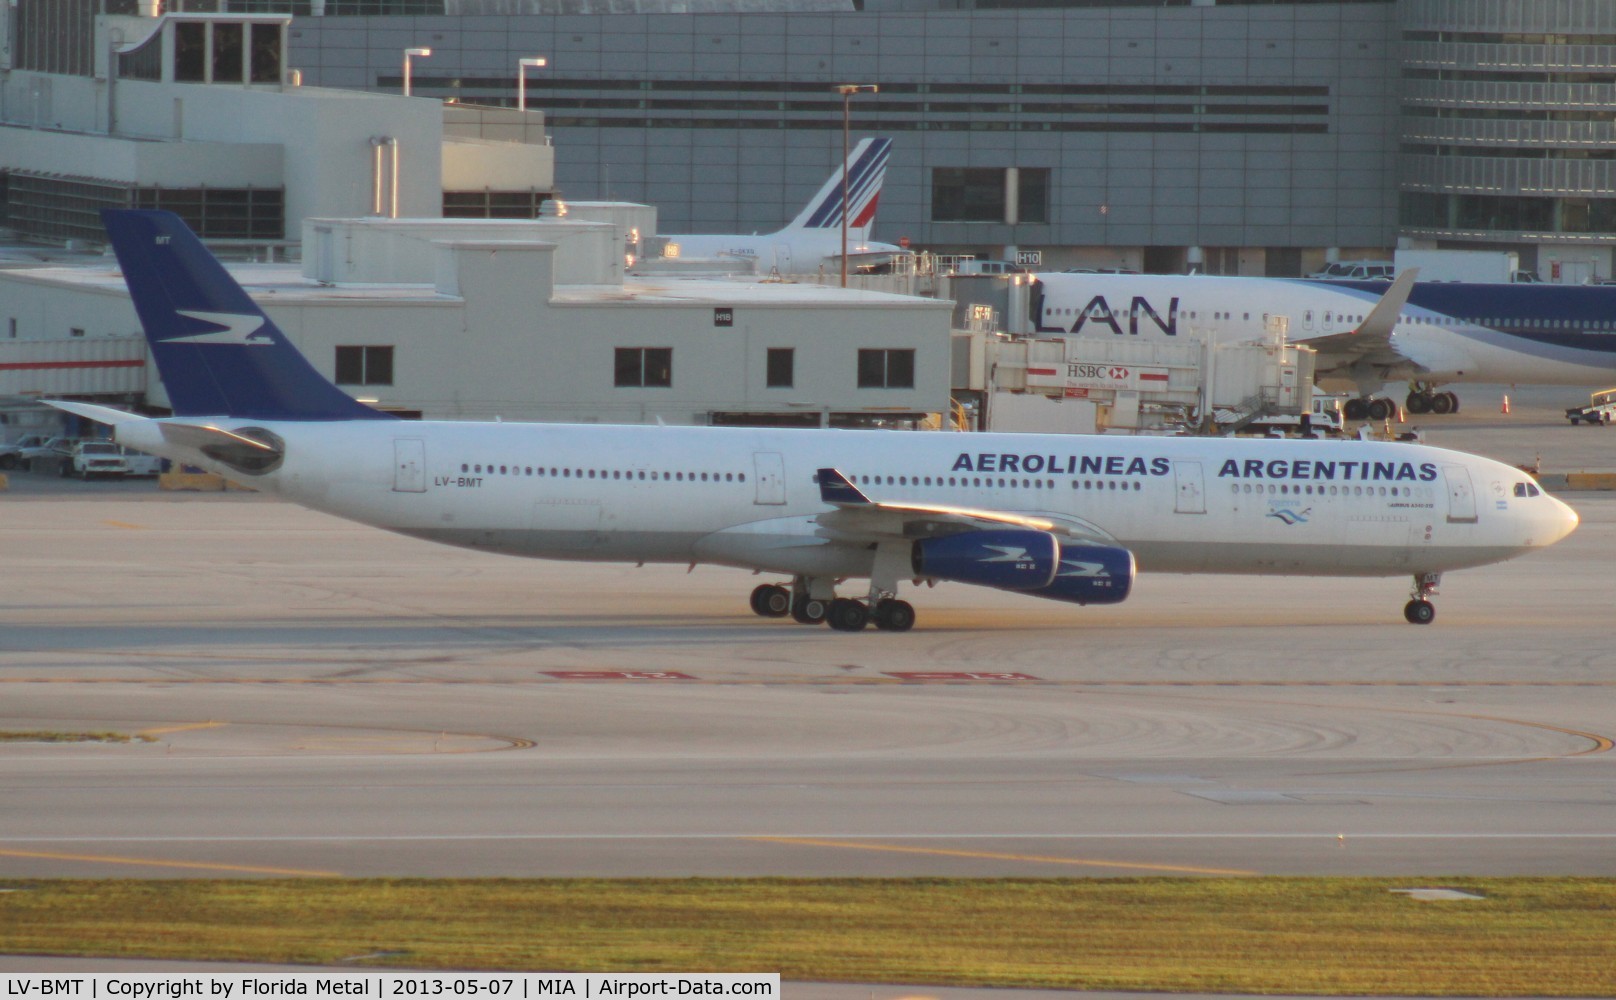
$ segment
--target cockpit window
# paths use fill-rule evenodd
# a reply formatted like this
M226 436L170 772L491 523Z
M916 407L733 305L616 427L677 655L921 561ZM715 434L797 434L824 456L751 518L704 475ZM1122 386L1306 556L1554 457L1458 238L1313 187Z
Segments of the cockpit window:
M1536 497L1540 495L1540 490L1535 484L1523 482L1519 482L1514 485L1513 491L1516 498Z

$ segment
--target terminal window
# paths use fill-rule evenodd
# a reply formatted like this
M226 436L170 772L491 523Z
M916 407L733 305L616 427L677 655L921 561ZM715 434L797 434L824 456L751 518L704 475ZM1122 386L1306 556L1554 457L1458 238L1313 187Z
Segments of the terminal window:
M767 352L766 386L770 388L792 388L794 384L794 348L770 348Z
M858 388L914 388L915 351L911 349L859 349L857 382Z
M336 346L335 382L340 385L389 386L394 385L394 348L390 346Z
M1046 168L934 168L932 172L931 220L937 222L1041 223L1048 222L1049 187L1050 171Z
M671 387L671 360L672 348L663 347L647 348L616 348L614 358L614 386L619 387Z

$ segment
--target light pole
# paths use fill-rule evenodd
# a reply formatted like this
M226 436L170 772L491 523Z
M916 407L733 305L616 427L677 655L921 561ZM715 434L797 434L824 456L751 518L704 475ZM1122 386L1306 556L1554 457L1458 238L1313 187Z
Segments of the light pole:
M847 163L849 153L850 103L853 94L863 92L874 93L878 92L878 85L841 84L834 88L843 98L843 154L841 224L841 287L845 288L847 284L848 221L850 179Z
M412 58L417 57L430 57L433 52L430 48L417 47L404 49L403 57L403 96L411 96Z
M518 62L518 110L525 111L526 105L526 83L527 67L543 68L548 64L545 57L531 57L529 58L520 58Z

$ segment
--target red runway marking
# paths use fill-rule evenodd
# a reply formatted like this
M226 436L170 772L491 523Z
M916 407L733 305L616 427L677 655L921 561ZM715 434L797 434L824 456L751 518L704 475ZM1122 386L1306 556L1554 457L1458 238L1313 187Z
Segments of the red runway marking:
M696 680L694 676L675 671L545 671L544 674L559 680L582 680L586 681L607 680Z

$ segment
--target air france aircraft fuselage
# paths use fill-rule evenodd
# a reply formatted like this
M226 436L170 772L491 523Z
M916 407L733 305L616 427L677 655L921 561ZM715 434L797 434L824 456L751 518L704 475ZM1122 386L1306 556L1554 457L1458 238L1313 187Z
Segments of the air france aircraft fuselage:
M914 609L896 597L900 581L971 583L1078 604L1121 602L1142 571L1331 575L1411 575L1416 583L1404 617L1423 624L1435 614L1429 599L1442 572L1505 560L1554 543L1574 529L1577 515L1518 470L1483 457L1404 443L399 421L358 405L317 374L174 216L159 212L107 212L106 222L177 415L156 420L92 404L59 402L57 407L112 425L119 442L204 468L304 505L418 538L517 555L557 559L720 564L787 576L752 591L753 611L846 630L910 628ZM850 577L870 579L865 600L836 596L836 586Z
M850 151L845 164L834 172L792 221L774 233L743 235L666 235L666 255L686 259L740 259L752 261L759 271L787 274L816 268L842 257L844 206L846 220L847 258L906 253L900 246L870 240L892 142L887 139L865 138Z
M1412 283L1391 327L1366 329L1370 315L1392 287L1387 283L1239 277L1049 273L1037 275L1032 312L1038 333L1161 338L1208 337L1222 343L1265 337L1269 317L1287 317L1289 340L1317 348L1320 381L1349 382L1366 397L1390 380L1420 383L1407 401L1412 412L1448 412L1455 400L1433 401L1432 385L1461 382L1568 384L1604 383L1616 374L1616 287L1523 284Z

